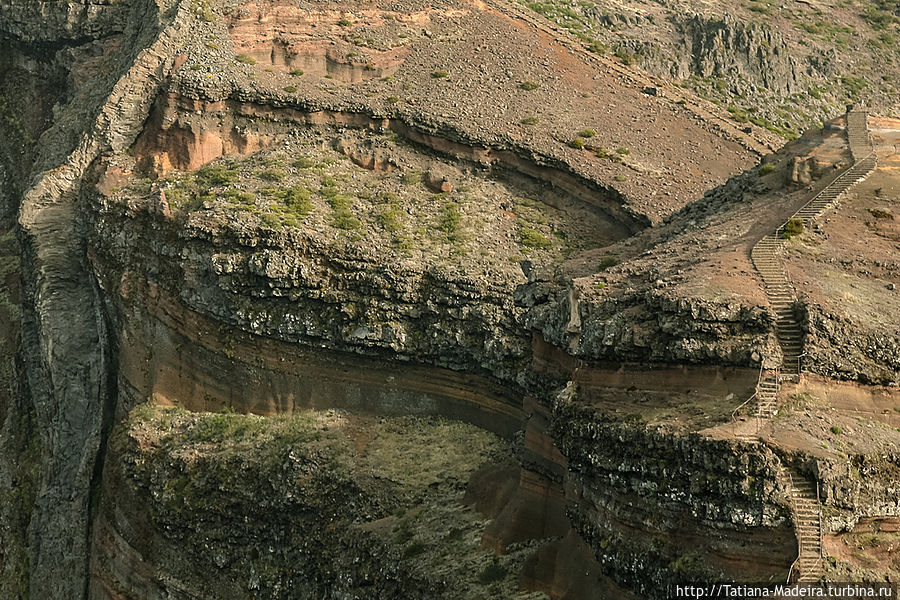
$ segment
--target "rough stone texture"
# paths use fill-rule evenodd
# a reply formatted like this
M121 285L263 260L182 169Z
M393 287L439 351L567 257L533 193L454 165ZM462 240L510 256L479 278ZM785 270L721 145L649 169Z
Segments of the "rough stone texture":
M854 380L871 384L896 384L900 375L900 337L897 332L878 328L863 328L846 316L828 314L815 304L806 305L808 318L807 322L806 351L809 356L806 363L810 371L830 378Z
M76 215L82 173L100 151L111 146L120 150L132 140L149 106L148 98L164 72L167 60L159 49L171 43L170 34L160 41L161 24L154 18L146 18L160 8L139 3L132 6L130 14L136 20L131 41L140 54L122 56L127 69L111 91L107 105L63 165L43 174L26 194L19 213L23 237L23 267L27 284L24 291L23 350L37 429L42 444L41 479L29 531L31 551L31 598L76 598L82 596L86 587L86 565L91 481L95 477L97 453L102 443L104 423L109 417L109 348L106 342L106 327L93 281L84 268L84 246ZM49 161L65 147L61 144L48 151L42 160ZM65 17L66 27L78 25ZM73 123L61 122L61 129Z
M578 387L571 384L554 403L552 432L559 447L568 460L567 478L574 491L569 513L575 528L591 546L599 561L614 573L616 580L626 582L647 598L665 598L667 584L739 579L746 581L784 575L785 562L795 549L783 493L776 476L779 460L767 447L743 447L731 441L710 441L698 436L672 436L641 425L640 419L618 418L598 412L579 401Z

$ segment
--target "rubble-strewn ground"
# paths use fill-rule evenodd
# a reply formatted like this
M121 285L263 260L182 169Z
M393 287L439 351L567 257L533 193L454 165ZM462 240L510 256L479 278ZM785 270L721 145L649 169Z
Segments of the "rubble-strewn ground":
M779 3L772 0L743 0L728 2L646 0L632 3L608 0L572 3L558 0L518 1L522 5L544 16L579 39L598 54L612 56L625 63L637 65L671 85L687 88L727 109L736 123L758 125L790 140L843 109L846 103L863 101L878 107L880 113L897 115L897 96L900 14L894 0L815 0Z

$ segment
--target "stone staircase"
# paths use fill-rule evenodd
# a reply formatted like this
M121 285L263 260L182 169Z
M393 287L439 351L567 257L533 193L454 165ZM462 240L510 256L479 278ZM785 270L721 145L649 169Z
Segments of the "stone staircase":
M817 485L802 475L792 466L785 466L784 469L789 479L791 491L791 507L793 512L795 528L798 541L798 557L792 568L791 576L796 575L796 580L802 582L812 582L820 580L824 574L824 569L822 539L822 520Z
M782 351L781 377L799 379L803 354L803 331L794 313L795 291L784 267L782 256L785 223L774 232L763 237L751 250L751 260L763 280L767 297L776 317L775 324L776 337ZM866 112L853 110L846 114L846 134L855 163L817 194L791 217L792 220L800 220L808 228L812 221L837 204L841 196L855 184L865 179L876 168L876 158L868 129L868 116Z
M756 392L758 417L762 419L768 419L774 416L776 409L777 396L779 387L779 370L773 370L764 373L757 386Z
M785 269L782 257L785 223L774 232L763 237L751 250L751 260L762 279L768 300L775 314L775 334L782 351L781 369L761 369L755 392L757 404L757 430L755 434L746 431L737 437L745 441L758 443L761 422L776 415L779 383L784 378L799 380L803 353L803 331L794 311L796 293ZM822 517L817 485L802 475L792 466L784 466L784 473L790 484L791 505L798 543L798 556L791 568L790 576L801 582L816 582L824 576ZM790 218L802 221L805 227L839 202L840 197L855 184L865 179L876 167L876 156L868 129L868 114L864 111L849 111L846 116L846 132L854 163L816 195Z

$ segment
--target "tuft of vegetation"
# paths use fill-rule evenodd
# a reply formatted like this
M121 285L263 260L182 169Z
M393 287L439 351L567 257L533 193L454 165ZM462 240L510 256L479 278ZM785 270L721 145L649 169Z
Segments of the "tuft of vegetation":
M341 18L336 24L342 27L348 27L352 24L350 20L345 18Z
M577 134L581 137L586 139L594 137L596 135L596 131L593 129L588 128L583 130Z
M496 557L494 557L491 563L485 566L479 574L478 577L478 581L483 585L487 585L501 581L507 577L507 569L501 565Z
M614 181L619 182L624 182L628 180L628 177L624 175L618 174L620 175L616 175L613 177Z
M402 219L405 213L398 208L391 208L378 215L379 224L387 231L393 233L403 229Z
M240 63L250 65L257 65L257 60L253 57L246 53L241 53L236 56L236 60Z
M400 100L398 97L394 96L390 96L386 98L386 102L389 104L395 104L399 102Z
M532 81L524 81L518 86L523 90L529 91L537 89L540 87L540 83Z
M760 165L758 169L758 175L763 176L767 175L775 171L777 167L774 162L767 162Z
M431 73L431 77L436 79L445 78L449 75L448 71L444 70L436 70Z
M522 225L519 232L521 245L527 248L544 250L550 248L551 244L550 240L544 235L530 226Z
M804 233L805 227L802 219L796 218L791 218L785 223L782 236L785 240Z
M287 174L284 170L274 167L270 167L256 173L259 178L269 182L278 182L284 180Z
M462 220L462 215L459 206L457 202L449 201L442 208L438 221L438 227L446 236L449 241L455 243L463 240L461 228Z
M585 148L585 141L580 138L576 138L571 140L568 145L572 148L581 150Z
M536 125L540 122L538 118L533 116L531 116L523 119L522 118L521 124L524 125L531 126Z
M843 434L843 430L840 426L834 425L830 427L830 431L833 433L838 435Z
M610 268L619 264L619 261L614 257L610 256L606 256L601 259L598 264L598 271L604 271Z
M332 220L333 226L339 229L346 230L353 230L361 228L361 222L351 213L349 209L342 208L335 211Z
M626 65L633 65L635 62L635 56L629 53L623 48L619 47L621 48L616 49L614 55L619 58L622 63Z
M855 98L867 87L868 83L865 79L857 77L847 76L841 77L841 82L845 90L849 96Z
M296 93L299 89L295 86L291 85L283 87L283 90L288 93Z
M627 147L620 147L616 149L616 153L622 156L626 156L631 154L631 150Z
M422 171L412 170L414 171L409 171L403 174L402 178L402 182L408 185L414 185L422 183Z
M300 76L304 75L304 71L301 69L294 69L289 72L290 75L295 76Z
M318 166L317 162L310 158L305 156L300 156L294 161L293 165L299 168L306 169L312 168Z

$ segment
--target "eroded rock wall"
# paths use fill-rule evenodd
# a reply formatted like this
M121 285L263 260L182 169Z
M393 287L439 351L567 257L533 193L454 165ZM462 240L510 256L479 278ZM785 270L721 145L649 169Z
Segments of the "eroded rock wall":
M670 435L599 412L579 401L577 386L571 384L554 403L552 432L557 445L569 461L568 484L571 490L569 514L576 531L588 542L600 562L613 573L615 578L649 598L665 598L667 585L678 582L783 578L797 550L784 493L777 478L778 458L764 446L742 446L732 441L712 441L696 435Z

